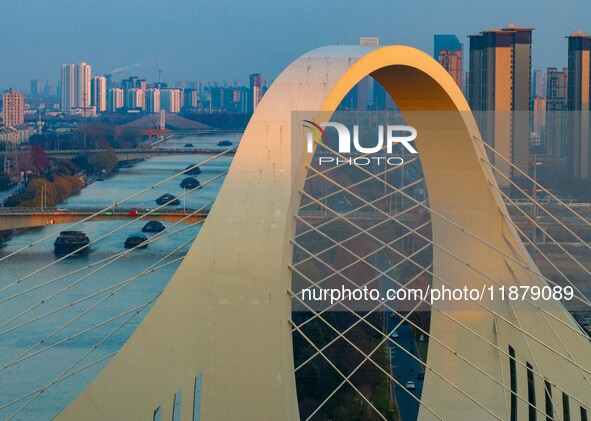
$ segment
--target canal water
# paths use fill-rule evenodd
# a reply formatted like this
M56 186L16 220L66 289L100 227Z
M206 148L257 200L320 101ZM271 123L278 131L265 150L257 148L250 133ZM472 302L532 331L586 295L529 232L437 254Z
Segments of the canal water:
M112 235L108 235L129 221L86 222L72 228L85 232L92 241L108 234L92 246L89 255L60 260L53 254L53 243L59 231L67 226L58 225L29 229L14 237L0 248L0 259L45 237L50 238L0 262L0 408L21 397L26 398L0 411L0 419L7 419L23 406L27 404L12 420L48 420L57 414L90 382L109 360L109 356L123 345L150 308L150 304L168 283L199 230L199 226L180 223L170 229L178 232L115 260L113 255L125 251L123 243L130 234L139 232L148 219L130 224ZM69 209L107 207L154 185L186 168L211 157L189 154L151 158L120 170L107 179L92 184L60 206ZM151 209L156 207L155 199L166 192L180 197L185 190L178 185L184 176L180 176L121 205L126 208ZM179 148L190 142L196 148L214 148L220 140L229 140L236 145L240 140L241 132L211 135L174 137L162 147ZM173 208L200 209L214 200L223 182L223 177L189 195ZM203 165L201 174L195 177L203 184L227 170L232 159L229 155ZM159 269L134 279L155 264ZM43 393L27 394L50 385ZM68 375L83 369L73 376Z

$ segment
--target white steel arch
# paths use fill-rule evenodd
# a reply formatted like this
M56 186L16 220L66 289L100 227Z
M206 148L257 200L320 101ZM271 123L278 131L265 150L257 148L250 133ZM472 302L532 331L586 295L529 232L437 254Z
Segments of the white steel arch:
M308 52L285 69L265 95L247 127L229 173L203 229L167 288L128 342L96 379L57 419L150 419L158 407L164 420L172 416L174 395L182 389L181 420L193 420L193 390L200 375L200 419L298 419L290 324L291 303L289 295L293 214L298 210L299 195L311 156L306 154L302 128L292 126L292 112L316 110L331 113L359 80L370 74L382 84L401 109L407 122L418 130L417 144L429 192L434 244L434 287L444 278L455 286L480 287L488 282L481 272L505 285L545 285L514 228L507 223L508 216L482 146L475 140L479 134L467 103L454 81L436 61L418 50L402 46L373 47L331 46ZM487 419L481 405L501 419L509 419L509 361L500 350L515 349L517 360L532 364L534 369L580 402L591 402L589 343L564 308L556 302L545 304L544 310L555 316L553 320L537 309L514 309L510 303L486 303L491 312L475 304L468 311L433 312L430 333L463 357L459 358L441 344L431 341L427 365L444 376L426 375L422 401L443 419ZM526 397L525 370L519 366L518 394ZM445 377L477 399L479 406L444 381ZM536 387L538 405L545 400L543 384ZM419 414L420 419L434 419L434 415L423 408ZM527 414L527 404L519 401L520 418ZM488 372L485 378L472 365ZM461 329L451 318L470 328ZM491 346L470 331L499 347ZM445 111L427 115L424 111ZM520 261L529 271L512 261Z

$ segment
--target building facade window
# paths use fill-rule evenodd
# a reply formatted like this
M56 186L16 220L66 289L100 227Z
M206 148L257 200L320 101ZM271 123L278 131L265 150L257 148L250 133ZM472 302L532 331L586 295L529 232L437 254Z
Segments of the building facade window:
M549 381L548 380L544 380L545 392L545 403L546 421L553 421L554 407L552 399L552 387Z
M200 421L201 398L202 390L202 373L199 373L195 379L194 399L193 412L193 421Z
M156 408L153 413L153 421L161 421L162 412L162 408L160 406Z
M570 404L568 395L562 392L563 415L563 421L570 421Z
M529 412L528 410L529 416L529 421L536 421L537 419L536 403L535 382L534 376L533 369L532 365L530 363L526 363L527 371L527 380L528 394Z
M515 354L515 350L509 345L509 355L510 359L509 363L510 367L510 385L511 389L510 414L510 421L517 421L517 378Z
M183 391L182 393L182 390L177 392L174 396L174 400L172 417L172 421L180 421L181 413L181 406Z

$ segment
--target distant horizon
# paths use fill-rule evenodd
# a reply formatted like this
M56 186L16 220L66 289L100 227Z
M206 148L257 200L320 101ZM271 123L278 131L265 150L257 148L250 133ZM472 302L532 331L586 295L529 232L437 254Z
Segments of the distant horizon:
M91 66L92 73L92 77L112 75L112 81L120 82L131 77L137 77L146 81L148 85L158 84L159 82L166 83L168 88L178 88L175 86L177 82L202 82L206 84L210 82L218 83L218 86L223 87L225 83L229 83L233 87L235 82L240 87L244 87L249 86L249 81L245 82L241 80L221 80L213 79L209 80L197 79L184 79L166 80L163 76L160 81L156 80L151 80L138 73L116 73L106 72L96 73L91 62L87 61L81 61L83 62L69 63L62 63L65 64L76 64L85 63ZM53 89L57 88L57 84L61 78L55 79L32 78L28 82L24 89L20 89L13 86L8 86L6 87L0 86L2 92L13 89L26 95L30 94L30 82L34 80L39 80L41 84L40 87L43 91L47 80L51 80ZM263 73L263 85L268 85L272 82L267 80ZM247 80L252 73L245 76Z
M455 34L464 46L464 73L468 68L469 35L490 29L499 29L510 24L534 28L532 48L532 70L546 71L547 67L564 68L567 63L567 36L577 29L591 33L591 4L583 0L565 0L559 7L547 0L540 0L533 8L527 0L516 0L508 4L500 0L491 0L477 6L465 0L449 0L444 4L428 2L394 6L386 0L372 0L363 4L350 0L337 3L306 0L279 6L271 0L254 0L248 3L224 1L222 5L200 4L187 0L176 0L172 8L154 0L103 0L99 5L89 0L74 2L63 0L39 3L34 0L2 0L0 14L7 19L0 28L0 35L4 41L0 47L0 90L11 88L29 94L31 79L50 80L57 86L61 64L85 62L92 66L94 76L118 71L116 80L138 75L150 83L158 81L158 71L162 70L162 80L172 85L177 81L237 81L241 86L248 85L248 75L261 72L269 85L289 63L308 51L329 44L358 44L361 36L378 36L381 45L399 44L413 46L432 56L434 34Z

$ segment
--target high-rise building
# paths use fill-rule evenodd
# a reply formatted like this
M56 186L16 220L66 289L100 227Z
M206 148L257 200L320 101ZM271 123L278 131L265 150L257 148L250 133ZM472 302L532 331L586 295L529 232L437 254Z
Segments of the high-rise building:
M125 79L121 81L121 85L122 89L126 92L128 89L137 88L137 83L139 79L137 76L132 76L127 79Z
M109 91L109 99L110 97L109 105L109 109L111 112L115 112L119 109L124 107L124 93L123 89L119 88L111 88Z
M547 97L547 86L546 75L543 71L539 70L533 70L532 81L531 97L532 99L537 96L540 97Z
M240 97L240 91L234 87L230 87L226 89L225 101L223 107L227 110L235 112L239 111Z
M2 106L3 126L16 126L24 123L24 97L22 93L14 91L11 89L4 92L2 96Z
M141 97L141 101L142 101L139 105L140 108L145 109L145 101L147 86L147 81L144 79L139 79L136 87L142 91Z
M131 88L126 91L125 96L125 107L132 109L143 109L144 105L144 91L139 88Z
M568 83L567 106L569 113L569 146L568 161L572 174L576 178L591 179L591 156L589 119L590 81L590 55L591 37L578 31L568 36Z
M83 62L79 64L62 64L61 87L61 107L62 111L70 113L75 108L86 109L90 107L91 85L91 66Z
M105 74L106 84L106 88L107 95L106 97L107 107L108 109L111 103L111 89L114 88L111 74Z
M34 79L30 81L30 94L34 97L41 95L42 91L41 90L41 80L38 79Z
M91 88L91 66L86 63L82 62L76 66L75 81L75 107L85 109L90 106Z
M462 60L462 50L453 51L447 50L441 50L439 58L439 62L452 77L456 83L461 89L462 85Z
M250 83L249 102L248 113L253 113L257 107L262 97L263 93L263 77L261 73L250 74Z
M358 105L358 84L356 84L345 96L339 105L339 109L346 110L356 110Z
M53 86L51 80L46 80L44 88L44 95L47 97L53 96L55 94Z
M148 113L159 113L161 108L160 93L160 89L153 88L148 88L146 93L145 101L146 105L145 111Z
M169 113L179 113L181 106L181 90L173 88L160 89L160 105L161 109Z
M568 80L568 67L561 70L552 67L547 69L546 82L547 82L546 113L546 134L545 139L546 153L557 159L566 159L568 155L568 137L567 102Z
M547 102L546 97L542 96L535 96L532 100L532 132L530 135L530 146L540 146L542 138L545 138L546 118Z
M136 76L132 76L121 82L124 93L125 103L125 107L130 108L144 108L145 104L144 100L147 87L147 83L145 79L140 79ZM135 95L139 95L142 102L133 107L128 101L133 97L128 91L132 89L139 89L143 92L140 94L132 94Z
M92 78L91 95L91 105L95 107L97 112L102 112L106 111L107 107L107 82L105 76L96 76Z
M359 81L356 86L357 92L356 100L357 100L356 104L355 109L361 111L370 109L373 98L373 84L374 80L371 76L367 76Z
M183 94L183 107L189 109L193 108L197 108L198 104L198 93L196 89L184 89Z
M435 34L434 37L434 51L433 58L438 59L441 50L446 50L455 51L463 49L463 44L459 40L456 35L450 34Z
M239 111L244 114L248 113L249 105L249 90L247 87L243 87L240 91L240 96Z
M485 141L524 172L528 172L529 150L531 74L531 45L533 28L521 28L514 25L502 29L485 31L470 37L470 79L468 89L468 99L471 109L475 112L481 133ZM516 176L505 161L491 157L491 161L495 162L495 166L507 177ZM507 187L509 182L500 175L497 180L502 187Z
M210 88L211 100L211 108L214 109L218 110L223 108L223 105L225 101L225 89L221 87L212 87L214 88Z
M61 74L61 110L68 113L71 109L75 107L76 98L75 91L75 64L63 64Z
M448 34L446 35L434 35L434 57L446 70L452 77L459 87L462 88L463 64L463 45L455 35Z
M387 92L384 87L374 80L373 87L374 85L373 92L373 103L374 109L379 110L397 110L397 107L390 95Z

